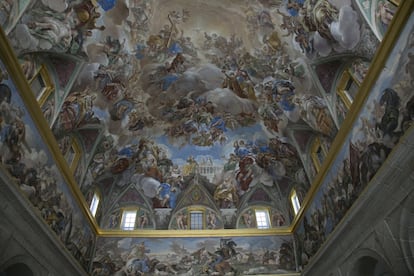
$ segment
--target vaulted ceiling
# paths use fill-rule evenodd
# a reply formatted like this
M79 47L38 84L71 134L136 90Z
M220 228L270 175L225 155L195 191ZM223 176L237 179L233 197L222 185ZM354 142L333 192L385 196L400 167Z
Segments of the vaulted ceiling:
M101 198L97 219L101 229L113 229L119 226L112 221L124 208L138 207L141 215L149 218L143 227L161 229L179 229L176 218L189 210L201 208L219 218L210 228L251 228L243 217L255 208L269 208L273 227L288 226L294 215L288 198L294 188L302 201L319 169L312 156L316 140L325 154L340 127L345 111L338 107L334 86L339 73L355 59L355 72L362 79L377 42L350 1L259 0L255 1L223 0L200 1L171 0L65 1L42 0L25 13L9 36L15 50L25 64L25 73L30 81L41 65L47 67L55 92L41 101L42 110L71 168L73 163L71 157L80 155L73 169L76 181L88 204L97 190Z

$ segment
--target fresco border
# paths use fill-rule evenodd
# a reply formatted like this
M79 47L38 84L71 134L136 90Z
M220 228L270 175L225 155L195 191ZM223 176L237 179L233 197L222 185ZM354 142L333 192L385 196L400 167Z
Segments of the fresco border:
M302 207L293 220L290 226L280 229L260 230L229 229L213 230L176 230L126 231L102 231L93 217L90 213L86 202L80 190L77 186L71 171L67 164L49 127L43 116L40 108L22 71L15 55L2 29L0 32L0 46L2 50L0 57L4 62L14 81L28 110L41 134L43 139L48 142L48 146L64 178L69 184L70 188L80 207L90 223L96 235L106 237L113 236L150 237L179 237L191 235L199 237L210 236L253 236L276 235L289 235L293 233L302 219L305 212L308 208L316 195L331 166L334 162L341 149L344 142L368 96L370 91L378 77L402 29L412 10L414 5L414 1L403 1L400 6L385 36L378 49L371 66L364 81L361 85L358 95L351 107L349 114L342 125L323 164L302 204Z
M79 205L96 235L104 237L182 237L190 235L196 237L251 236L292 235L292 227L290 226L277 228L256 230L258 229L228 229L206 230L148 230L126 231L119 230L111 231L100 229L95 219L89 211L89 208L74 178L73 173L59 149L57 142L48 124L44 118L38 102L32 92L29 84L24 75L16 57L2 29L0 27L0 48L4 50L0 54L0 58L4 63L8 71L10 72L22 99L28 111L41 135L43 140L47 141L47 145L65 181L69 184L69 188Z
M85 207L87 204L80 191L76 186L73 174L60 150L56 140L45 119L39 104L33 93L27 80L23 73L17 58L14 53L2 28L0 26L0 47L2 50L0 53L0 57L11 77L25 106L29 113L34 123L51 154L64 179L69 185L69 189L93 230L92 230L95 235L98 233L98 227L96 221Z
M408 20L414 8L414 1L403 1L394 17L384 38L380 44L373 59L370 67L364 80L361 84L358 94L349 111L331 146L331 148L326 158L314 180L302 204L302 207L291 223L292 232L295 232L307 210L310 206L325 178L340 152L346 139L358 117L372 88L373 88L378 78L382 71L394 45L400 36L400 32L404 29L406 21Z

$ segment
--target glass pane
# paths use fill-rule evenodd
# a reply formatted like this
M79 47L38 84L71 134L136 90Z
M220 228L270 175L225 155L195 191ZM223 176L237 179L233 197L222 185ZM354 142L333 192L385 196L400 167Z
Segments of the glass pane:
M135 223L136 217L136 210L132 211L125 211L124 213L124 217L122 229L125 230L134 230Z
M345 89L345 93L350 102L352 103L356 96L359 89L359 87L356 82L355 82L351 79L350 79L347 84Z
M268 213L266 211L260 210L262 211L256 211L256 216L257 228L260 229L268 229L269 227Z
M321 146L319 147L318 148L316 152L316 155L320 165L323 163L325 157L324 154L322 147Z
M95 193L92 200L90 207L90 210L93 216L97 215L96 214L99 202L99 196Z
M294 193L291 198L291 200L294 210L295 214L297 214L300 208L300 203L298 198L296 194L297 193Z
M190 213L190 229L203 229L203 212L199 211L194 211Z
M41 75L39 73L33 80L31 83L31 87L37 100L39 100L40 97L46 86L46 85Z

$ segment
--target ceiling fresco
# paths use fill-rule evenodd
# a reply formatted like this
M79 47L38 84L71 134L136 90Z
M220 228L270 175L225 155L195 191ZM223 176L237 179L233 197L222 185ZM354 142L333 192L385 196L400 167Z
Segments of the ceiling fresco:
M42 109L65 157L71 150L73 137L77 138L82 157L75 171L75 177L88 203L97 187L103 199L100 211L101 228L116 228L119 222L120 209L132 204L140 205L141 216L150 216L141 227L182 229L178 219L195 205L206 206L207 212L218 215L215 221L210 221L210 228L238 228L255 227L244 219L252 206L269 206L276 227L289 225L292 215L287 199L293 187L303 198L317 172L305 156L309 154L309 142L317 136L328 150L340 124L321 90L332 85L331 76L321 84L308 64L320 59L351 52L359 46L363 37L359 15L349 1L278 0L238 1L171 0L167 1L109 0L94 1L42 0L25 12L15 27L8 35L15 50L20 56L26 56L24 71L29 80L35 74L36 62L29 57L34 53L45 53L57 79L56 94L42 102ZM154 211L163 208L171 210L169 223L152 215ZM233 209L235 213L225 216L222 209ZM231 220L236 212L240 216L238 221Z

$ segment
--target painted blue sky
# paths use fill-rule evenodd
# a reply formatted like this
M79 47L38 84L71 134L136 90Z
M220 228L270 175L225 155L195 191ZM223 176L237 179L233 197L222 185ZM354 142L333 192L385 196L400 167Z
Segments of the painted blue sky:
M145 243L147 249L149 249L151 253L164 253L171 250L171 247L178 244L182 248L190 252L196 251L197 250L204 246L209 247L219 248L220 244L220 237L214 237L210 238L206 237L207 238L120 238L117 242L118 248L129 251L133 245L143 242ZM231 239L236 243L238 248L242 248L247 251L251 250L254 251L265 249L274 250L278 249L283 242L292 240L290 236L262 236L260 237L232 237ZM230 237L226 237L226 239L230 239ZM111 238L112 240L117 238ZM101 242L105 242L102 239Z
M225 163L225 159L228 158L230 153L234 152L233 141L241 139L250 140L254 137L253 139L260 140L264 140L267 142L268 137L267 137L260 124L255 124L255 125L248 127L239 128L235 130L230 130L225 133L228 138L227 142L223 145L216 143L211 146L205 147L188 144L180 147L175 145L169 144L167 136L160 136L155 139L157 143L163 145L167 146L170 152L170 157L174 162L176 164L180 165L184 164L189 156L193 156L197 160L202 157L210 156L216 166Z

